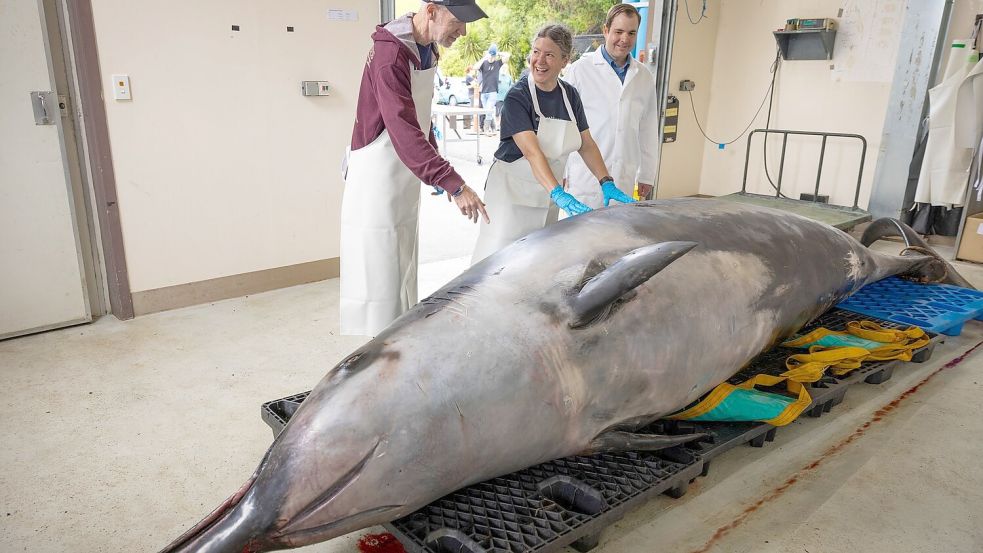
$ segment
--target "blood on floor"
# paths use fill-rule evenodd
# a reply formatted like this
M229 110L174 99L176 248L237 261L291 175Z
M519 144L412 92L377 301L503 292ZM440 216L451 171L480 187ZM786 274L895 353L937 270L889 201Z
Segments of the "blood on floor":
M404 548L392 533L383 533L381 534L368 534L361 537L357 543L358 550L362 553L406 553Z

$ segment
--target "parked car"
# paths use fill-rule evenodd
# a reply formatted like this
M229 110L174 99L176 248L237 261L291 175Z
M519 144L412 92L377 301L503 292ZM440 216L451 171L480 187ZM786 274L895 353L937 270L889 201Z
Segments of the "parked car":
M464 82L463 78L450 77L442 78L438 75L435 79L435 101L437 104L456 105L471 105L471 96L470 91Z

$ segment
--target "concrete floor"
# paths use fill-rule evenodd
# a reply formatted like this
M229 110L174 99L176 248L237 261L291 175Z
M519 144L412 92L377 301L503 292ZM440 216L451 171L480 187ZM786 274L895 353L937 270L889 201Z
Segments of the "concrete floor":
M425 192L421 200L420 235L420 268L419 281L422 298L439 288L447 280L445 275L457 275L470 265L470 260L478 235L479 226L462 216L455 206L448 203L446 195L435 197ZM448 158L470 187L483 196L485 180L499 141L497 136L480 136L479 144L484 162L481 166L476 163L475 142L447 141ZM461 135L466 139L474 139L471 133ZM452 139L457 137L450 132Z
M5 423L0 433L0 531L7 551L155 551L199 520L247 480L273 437L258 413L262 402L310 389L333 365L364 342L363 338L338 336L338 279L153 315L122 322L109 316L89 325L0 342L0 376L4 394L0 415ZM604 533L598 553L793 552L983 552L983 442L983 406L983 346L956 366L941 372L861 435L854 435L877 411L983 339L983 323L967 323L962 336L948 339L929 363L908 365L884 385L854 385L843 403L821 419L803 419L780 431L776 441L759 450L741 446L715 461L709 476L697 480L683 499L658 498L635 511ZM421 290L430 292L465 266L470 251L465 239L444 232L439 246L428 238L423 242L446 251L431 255L421 271ZM303 549L312 552L354 552L358 533ZM963 266L962 273L983 289L983 266ZM834 453L828 451L853 436L852 440Z

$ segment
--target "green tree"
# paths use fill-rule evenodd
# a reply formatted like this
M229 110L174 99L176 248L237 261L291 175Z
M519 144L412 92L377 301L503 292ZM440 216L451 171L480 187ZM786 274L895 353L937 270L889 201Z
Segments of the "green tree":
M489 17L468 25L467 34L457 40L451 48L441 50L440 70L447 76L463 76L466 68L482 58L490 45L496 42L500 52L510 52L509 67L513 77L517 77L525 66L525 61L530 49L530 39L539 27L548 22L559 22L570 26L574 34L599 33L608 9L620 0L478 0L479 4ZM419 9L419 0L395 0L396 16Z
M575 35L600 32L605 15L612 5L619 3L619 0L483 0L480 5L492 4L506 8L501 11L501 17L495 17L486 8L500 46L508 42L511 53L510 68L514 78L525 68L525 60L530 50L530 43L532 36L539 27L548 22L559 22L568 25Z

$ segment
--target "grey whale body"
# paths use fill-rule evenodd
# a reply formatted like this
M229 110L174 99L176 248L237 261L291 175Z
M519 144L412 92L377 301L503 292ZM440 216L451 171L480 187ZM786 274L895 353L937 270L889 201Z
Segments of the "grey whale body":
M889 256L874 252L840 230L793 214L718 200L683 199L645 202L599 210L562 221L519 240L461 274L328 372L275 440L250 482L208 517L169 546L164 551L257 552L306 545L401 517L456 489L552 459L594 450L639 447L623 438L634 429L683 408L741 369L745 364L866 284L894 274L937 275L943 262L930 255ZM881 223L876 230L885 233L903 228Z

